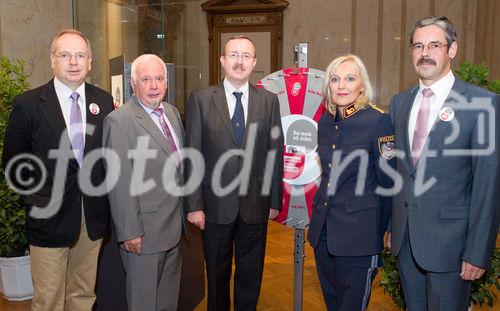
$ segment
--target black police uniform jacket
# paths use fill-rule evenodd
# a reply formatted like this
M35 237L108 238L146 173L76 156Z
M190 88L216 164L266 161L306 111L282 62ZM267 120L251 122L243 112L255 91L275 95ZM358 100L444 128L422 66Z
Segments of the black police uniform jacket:
M318 121L318 154L321 162L322 174L321 182L314 199L314 205L307 239L315 248L322 235L326 238L329 253L338 256L364 256L378 254L383 250L383 235L390 219L392 203L391 197L378 195L375 190L379 188L392 188L393 181L386 172L394 172L395 163L394 130L389 116L371 105L358 109L352 104L344 109L343 116L326 113ZM389 169L382 169L381 157ZM356 192L357 182L360 189Z

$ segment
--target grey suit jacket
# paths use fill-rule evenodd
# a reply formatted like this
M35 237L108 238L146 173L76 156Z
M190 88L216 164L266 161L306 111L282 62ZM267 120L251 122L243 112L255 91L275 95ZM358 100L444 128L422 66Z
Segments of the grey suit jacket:
M489 258L497 236L499 219L499 198L498 194L499 180L499 148L498 113L499 96L473 85L463 82L457 78L450 93L443 106L454 110L454 118L450 121L442 121L438 116L427 138L428 150L423 152L415 166L412 162L408 134L408 123L411 107L419 88L418 86L394 96L391 101L390 112L396 135L396 150L405 153L405 159L397 159L397 171L403 178L403 189L394 197L392 216L392 253L398 256L407 227L413 254L418 264L426 270L436 272L459 271L463 260L480 267L488 267ZM427 190L420 194L414 186L432 182ZM471 150L483 150L484 154L470 154ZM483 101L476 108L479 97Z
M110 203L112 217L118 240L122 242L139 236L143 236L142 249L145 254L165 251L179 244L183 224L182 197L181 193L171 193L167 191L162 180L162 174L169 172L173 178L166 178L166 182L175 182L181 187L183 183L182 168L174 165L165 168L166 162L172 151L161 131L139 103L134 96L125 105L110 113L104 122L103 140L105 146L115 152L117 157L107 154L108 195ZM181 145L183 144L183 128L177 109L167 103L163 103L165 114L174 128ZM136 156L145 162L130 159L130 152L140 153ZM140 140L147 141L147 146L137 147ZM110 176L119 173L118 179L115 183Z
M186 212L204 210L206 215L206 221L210 223L223 224L231 223L240 214L244 222L250 224L267 223L270 208L280 210L282 202L283 150L283 137L278 99L276 95L268 91L250 85L249 92L248 114L242 146L237 145L230 118L224 89L222 84L203 89L192 93L189 99L186 114L186 147L190 147L200 151L204 158L205 172L201 185L186 198ZM218 195L214 190L214 178L223 188L236 179L243 168L246 156L248 160L248 174L244 174L248 183L246 194L239 194L239 187L224 195ZM246 155L234 155L228 159L222 170L219 170L220 175L216 174L216 166L219 160L233 150L240 150L247 148ZM186 168L186 176L191 176L192 166L187 163ZM255 131L255 140L250 134L252 126ZM274 166L265 166L268 161L274 161ZM254 144L253 153L250 153L250 144Z

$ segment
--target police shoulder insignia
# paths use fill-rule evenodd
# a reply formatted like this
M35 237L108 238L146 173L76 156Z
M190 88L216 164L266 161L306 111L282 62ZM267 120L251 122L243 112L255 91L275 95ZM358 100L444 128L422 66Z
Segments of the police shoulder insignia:
M383 136L378 138L378 146L380 154L385 158L389 160L393 158L395 154L396 150L395 149L395 142L394 144L395 139L395 135L390 135L388 136Z
M371 107L376 110L382 113L385 113L382 109L378 107L374 104L370 104Z
M356 108L354 103L350 105L345 107L343 110L343 118L345 119L351 116L359 110L359 109Z

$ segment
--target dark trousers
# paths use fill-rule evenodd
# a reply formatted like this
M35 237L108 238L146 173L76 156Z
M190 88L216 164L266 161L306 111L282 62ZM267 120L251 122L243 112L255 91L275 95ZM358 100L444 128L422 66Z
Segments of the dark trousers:
M234 311L256 310L261 285L265 253L267 223L261 224L245 224L238 215L234 222L226 225L207 223L202 233L203 243L206 265L208 289L207 311L230 311L230 282L232 269L233 247L234 246L235 267L234 286Z
M333 255L328 252L326 240L321 239L314 251L316 264L318 275L326 306L329 311L345 311L349 310L356 311L363 311L367 308L371 292L371 285L377 271L379 255L367 256L337 256Z
M468 309L469 301L470 282L463 281L460 276L460 271L456 271L444 273L438 273L424 270L416 261L412 252L408 233L407 229L400 252L397 258L397 262L406 303L409 311L425 311L429 310L464 311Z

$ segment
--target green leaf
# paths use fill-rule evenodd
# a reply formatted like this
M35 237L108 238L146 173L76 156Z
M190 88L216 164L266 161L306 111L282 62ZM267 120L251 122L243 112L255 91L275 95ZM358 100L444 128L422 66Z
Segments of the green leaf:
M25 255L28 248L28 243L24 227L25 223L25 213L22 198L8 187L3 172L0 175L0 257L15 257ZM12 109L12 104L15 97L23 93L29 86L27 79L27 75L24 71L25 61L19 60L13 63L6 57L0 57L0 149L3 150L3 139L9 116Z

